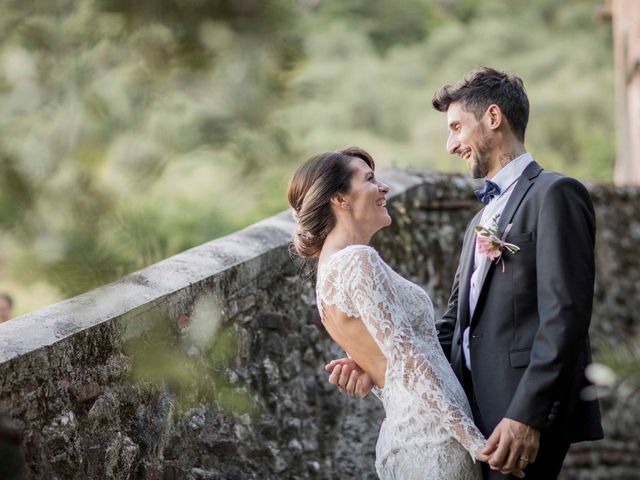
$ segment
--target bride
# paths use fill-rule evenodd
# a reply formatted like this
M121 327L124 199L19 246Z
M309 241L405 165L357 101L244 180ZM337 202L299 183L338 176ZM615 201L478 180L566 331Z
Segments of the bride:
M419 286L408 281L392 270L368 244L375 232L392 222L386 208L387 186L376 179L374 161L368 153L356 146L341 150L324 153L311 158L296 171L289 185L288 196L297 224L293 245L298 255L305 259L318 259L316 295L322 322L329 334L368 375L375 384L373 391L383 404L386 413L376 445L376 469L380 479L429 479L474 480L482 478L477 460L485 461L489 458L479 452L487 441L474 424L467 399L440 347L435 330L433 306L429 297Z

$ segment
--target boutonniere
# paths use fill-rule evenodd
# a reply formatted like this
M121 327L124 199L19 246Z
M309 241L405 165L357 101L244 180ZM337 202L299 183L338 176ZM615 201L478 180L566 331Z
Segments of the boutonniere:
M491 225L489 228L478 226L475 227L477 234L476 240L479 252L483 254L493 261L502 263L502 271L505 271L504 261L502 256L504 251L514 254L520 251L519 247L511 243L506 242L505 240L512 226L512 223L508 224L502 234L500 234L497 221L500 215L498 214L493 217Z

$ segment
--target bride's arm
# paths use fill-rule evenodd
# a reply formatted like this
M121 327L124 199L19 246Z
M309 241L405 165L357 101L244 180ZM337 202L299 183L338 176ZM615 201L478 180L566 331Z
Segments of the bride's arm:
M404 342L400 340L398 348L403 370L402 376L405 387L418 393L427 408L432 411L435 417L441 419L442 425L470 454L474 458L486 459L478 454L485 447L486 439L475 425L474 420L464 411L462 402L455 400L454 386L449 383L457 381L452 372L451 379L443 379L433 367L432 362L427 353L417 350L411 340ZM462 401L466 402L466 398Z

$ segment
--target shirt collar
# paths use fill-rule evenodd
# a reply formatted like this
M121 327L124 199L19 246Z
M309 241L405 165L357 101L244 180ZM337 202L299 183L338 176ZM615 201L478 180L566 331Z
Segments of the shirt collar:
M497 184L503 193L521 176L525 169L533 160L532 156L527 152L526 152L510 162L498 171L498 172L491 181Z

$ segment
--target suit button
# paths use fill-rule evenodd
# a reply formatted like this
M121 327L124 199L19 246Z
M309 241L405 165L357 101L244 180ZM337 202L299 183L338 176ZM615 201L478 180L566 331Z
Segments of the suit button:
M548 415L548 419L551 421L555 420L556 416L554 413L551 413Z

